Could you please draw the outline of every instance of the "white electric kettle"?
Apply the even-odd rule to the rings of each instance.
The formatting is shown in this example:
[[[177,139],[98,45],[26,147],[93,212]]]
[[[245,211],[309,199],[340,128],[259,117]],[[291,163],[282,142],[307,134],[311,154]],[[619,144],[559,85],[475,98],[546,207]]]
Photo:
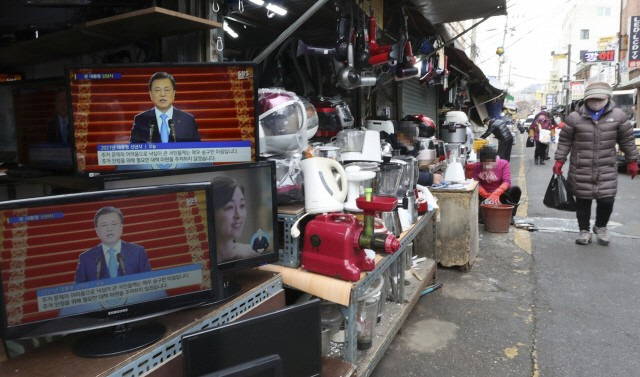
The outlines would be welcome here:
[[[301,168],[304,178],[305,209],[307,214],[343,211],[343,203],[346,197],[348,188],[348,184],[346,172],[340,163],[333,159],[320,157],[313,157],[301,161]],[[338,175],[334,175],[334,169]]]

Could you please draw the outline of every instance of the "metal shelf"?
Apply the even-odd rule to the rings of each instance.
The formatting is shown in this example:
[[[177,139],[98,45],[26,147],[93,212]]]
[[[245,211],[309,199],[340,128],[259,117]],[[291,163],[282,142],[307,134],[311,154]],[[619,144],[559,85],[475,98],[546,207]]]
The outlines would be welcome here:
[[[419,232],[423,230],[432,219],[436,211],[429,211],[418,220],[406,233],[401,236],[400,245],[400,249],[395,253],[387,256],[376,265],[375,269],[367,273],[365,277],[353,285],[349,306],[342,310],[345,317],[345,340],[343,352],[345,360],[356,364],[358,358],[357,343],[357,333],[355,317],[357,310],[357,303],[370,285],[388,269],[394,265],[397,272],[397,285],[396,292],[398,292],[397,302],[402,305],[406,305],[402,301],[404,298],[404,283],[405,279],[404,258],[403,258],[408,246]],[[413,307],[408,305],[405,309],[407,313]],[[397,332],[397,328],[389,337],[390,338]],[[404,321],[399,321],[398,327]],[[389,342],[392,339],[385,339]]]

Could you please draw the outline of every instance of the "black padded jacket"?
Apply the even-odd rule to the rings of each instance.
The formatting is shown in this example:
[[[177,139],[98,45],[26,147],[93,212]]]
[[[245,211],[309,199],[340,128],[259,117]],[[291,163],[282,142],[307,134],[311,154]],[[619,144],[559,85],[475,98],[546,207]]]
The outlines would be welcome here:
[[[506,141],[511,142],[513,141],[513,137],[505,121],[497,119],[494,119],[490,121],[487,131],[479,137],[484,139],[493,133],[496,139],[500,141]]]

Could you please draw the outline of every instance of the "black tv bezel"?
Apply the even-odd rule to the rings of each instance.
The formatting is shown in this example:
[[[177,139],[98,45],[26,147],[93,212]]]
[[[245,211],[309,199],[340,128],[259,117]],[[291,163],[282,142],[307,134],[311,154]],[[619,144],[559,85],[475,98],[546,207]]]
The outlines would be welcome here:
[[[276,176],[275,161],[256,161],[258,162],[237,163],[197,168],[174,170],[160,170],[132,172],[116,174],[111,174],[100,177],[105,181],[151,178],[186,174],[211,173],[222,171],[249,169],[260,169],[270,165],[271,175],[272,209],[273,233],[272,245],[274,245],[273,252],[268,254],[264,254],[246,259],[237,260],[219,263],[218,268],[221,273],[226,273],[242,269],[260,266],[266,264],[277,262],[279,259],[279,253],[278,246],[280,241],[279,237],[278,220]]]
[[[207,228],[209,241],[209,248],[211,289],[149,301],[91,312],[11,326],[8,325],[4,305],[4,288],[0,289],[0,297],[1,301],[0,314],[2,336],[7,339],[27,338],[48,335],[52,335],[87,331],[134,322],[160,316],[183,309],[207,303],[218,298],[219,286],[217,263],[217,254],[215,250],[215,229],[214,218],[208,212]],[[207,196],[207,209],[213,208],[212,189],[210,183],[189,183],[166,186],[152,186],[82,193],[14,200],[0,203],[0,211],[21,208],[27,208],[56,205],[72,204],[137,197],[204,190]],[[0,272],[0,288],[3,282]],[[114,309],[129,309],[124,312]]]
[[[79,171],[77,161],[75,130],[74,118],[72,109],[71,76],[71,70],[84,69],[92,69],[137,68],[151,68],[155,67],[162,68],[167,68],[167,72],[173,67],[179,68],[188,67],[213,67],[246,66],[253,67],[254,111],[254,139],[255,159],[257,160],[260,154],[259,145],[259,129],[258,125],[259,117],[259,111],[258,94],[260,75],[260,65],[252,61],[239,61],[237,62],[210,62],[206,63],[198,62],[189,62],[177,63],[173,62],[165,63],[160,63],[156,62],[152,63],[114,64],[88,65],[71,65],[65,67],[65,82],[70,116],[69,123],[73,132],[73,138],[71,141],[72,149],[72,172],[79,175],[83,175],[92,176],[96,174],[117,174],[121,172],[117,171],[89,171],[87,170]],[[195,167],[186,169],[195,169]],[[147,170],[138,170],[142,172]]]
[[[196,353],[206,348],[196,346],[198,343],[216,335],[217,333],[233,331],[238,327],[267,322],[272,318],[287,315],[293,315],[302,310],[315,310],[318,320],[317,337],[318,365],[315,366],[318,371],[316,376],[320,376],[322,368],[321,353],[322,346],[321,333],[321,325],[320,321],[321,317],[321,301],[317,297],[303,303],[286,306],[277,310],[252,317],[246,319],[242,318],[219,326],[198,331],[186,334],[182,336],[181,340],[183,356],[183,373],[185,377],[192,377],[197,375],[195,373],[200,371],[194,371],[191,358],[189,356],[192,352],[192,348]],[[283,364],[283,370],[286,374],[287,368],[284,358],[280,354]],[[273,350],[265,349],[266,356]],[[312,377],[310,376],[295,376],[298,377]],[[254,358],[246,361],[256,360]],[[311,331],[315,329],[308,329]]]
[[[277,355],[271,355],[262,357],[218,371],[212,372],[199,377],[253,377],[258,373],[271,372],[271,377],[283,377],[282,359]]]
[[[26,169],[43,170],[52,172],[67,173],[73,172],[75,168],[75,151],[74,138],[69,141],[70,152],[71,161],[69,165],[65,165],[49,164],[44,161],[33,162],[31,161],[25,161],[21,159],[21,154],[24,153],[24,148],[28,149],[26,152],[28,156],[28,150],[29,144],[21,145],[19,138],[19,129],[20,127],[14,113],[14,118],[16,133],[17,155],[15,165]],[[67,112],[71,115],[71,104],[66,80],[64,76],[55,76],[46,78],[28,79],[0,83],[0,85],[9,85],[13,86],[14,93],[21,86],[33,84],[59,82],[59,90],[65,90],[67,102]],[[71,117],[69,117],[69,125],[71,125]]]

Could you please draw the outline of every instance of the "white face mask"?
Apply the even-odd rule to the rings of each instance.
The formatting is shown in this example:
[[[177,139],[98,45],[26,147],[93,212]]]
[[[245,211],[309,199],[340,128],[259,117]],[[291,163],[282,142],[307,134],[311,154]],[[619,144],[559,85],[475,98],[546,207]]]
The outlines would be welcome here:
[[[608,99],[600,99],[592,98],[586,100],[586,104],[591,110],[595,111],[599,111],[603,108],[605,107],[608,102]]]

